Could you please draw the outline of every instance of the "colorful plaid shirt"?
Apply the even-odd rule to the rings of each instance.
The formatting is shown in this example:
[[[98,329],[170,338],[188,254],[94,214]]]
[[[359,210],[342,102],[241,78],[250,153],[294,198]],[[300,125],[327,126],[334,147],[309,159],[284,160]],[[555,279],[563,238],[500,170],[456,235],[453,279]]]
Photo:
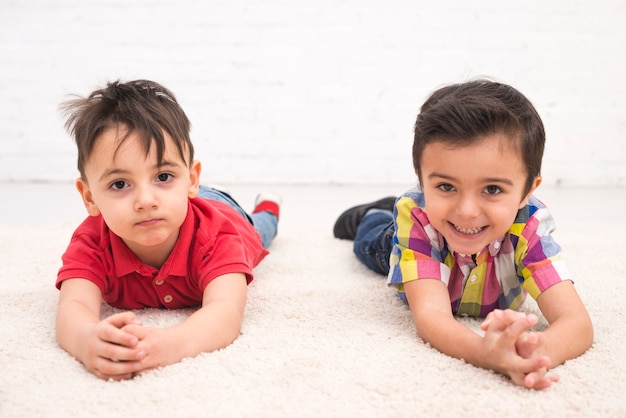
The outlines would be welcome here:
[[[444,238],[431,224],[425,211],[424,196],[420,189],[414,189],[401,196],[396,202],[394,211],[395,227],[394,244],[390,259],[389,285],[397,288],[401,297],[406,301],[402,284],[417,279],[439,279],[447,285],[453,313],[458,315],[483,317],[495,309],[518,309],[528,293],[535,299],[549,287],[563,280],[571,280],[571,276],[561,256],[561,250],[550,234],[555,230],[555,224],[545,205],[532,195],[526,207],[519,210],[513,224],[505,235],[474,255],[464,255],[456,253],[448,247]]]

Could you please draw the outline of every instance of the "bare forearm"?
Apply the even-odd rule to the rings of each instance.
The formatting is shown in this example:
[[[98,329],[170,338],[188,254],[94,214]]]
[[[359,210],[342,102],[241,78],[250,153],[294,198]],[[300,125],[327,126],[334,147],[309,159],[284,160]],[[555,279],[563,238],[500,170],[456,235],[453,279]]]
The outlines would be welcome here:
[[[244,313],[247,293],[247,283],[244,273],[231,273],[214,278],[205,289],[202,308],[197,311],[185,321],[173,329],[175,336],[174,340],[179,344],[173,352],[178,353],[178,360],[185,357],[194,356],[202,352],[210,352],[224,347],[232,343],[239,334]]]
[[[414,317],[418,335],[422,340],[444,354],[463,360],[477,367],[486,367],[484,360],[480,354],[482,337],[456,320],[455,318],[444,314],[436,315],[431,312],[428,315],[428,319],[422,318],[418,315]]]
[[[568,281],[564,281],[549,288],[541,294],[537,300],[539,307],[550,325],[543,333],[546,341],[543,354],[547,355],[551,360],[550,368],[557,366],[570,359],[577,357],[586,351],[591,345],[593,341],[593,326],[588,313],[576,291],[572,283]]]
[[[464,360],[476,366],[485,367],[482,355],[482,337],[477,334],[457,321],[452,314],[447,287],[438,280],[417,280],[405,284],[405,289],[417,331],[420,338],[441,352],[450,356]]]
[[[56,334],[59,345],[74,357],[83,362],[83,347],[86,340],[85,336],[87,327],[93,327],[99,320],[98,314],[94,312],[82,303],[74,300],[59,301],[56,319]]]
[[[171,353],[178,353],[176,362],[186,357],[192,357],[203,352],[209,352],[226,347],[236,339],[240,331],[242,320],[242,315],[237,307],[233,306],[230,302],[217,302],[204,306],[182,323],[172,328],[171,340],[175,347]]]
[[[549,357],[551,361],[550,368],[556,367],[566,361],[577,357],[581,355],[589,349],[593,341],[593,327],[589,317],[585,312],[568,317],[564,317],[560,318],[549,326],[543,333],[546,339],[545,350],[544,354]]]

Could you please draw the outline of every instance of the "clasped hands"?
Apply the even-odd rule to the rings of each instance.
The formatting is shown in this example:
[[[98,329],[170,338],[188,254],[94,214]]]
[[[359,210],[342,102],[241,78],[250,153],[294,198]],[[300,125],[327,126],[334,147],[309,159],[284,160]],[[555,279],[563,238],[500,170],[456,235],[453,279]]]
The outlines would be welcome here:
[[[529,388],[540,390],[548,387],[559,379],[557,375],[547,375],[548,367],[551,363],[550,359],[546,354],[546,336],[540,332],[528,332],[539,321],[535,314],[527,314],[508,309],[506,310],[495,310],[489,313],[480,326],[484,333],[483,339],[485,352],[483,357],[487,367],[509,376],[515,384]]]
[[[86,351],[82,357],[83,364],[99,378],[106,380],[123,380],[130,379],[148,370],[161,366],[158,353],[153,352],[155,347],[163,345],[155,342],[163,330],[146,327],[137,319],[135,314],[129,311],[112,315],[102,320],[93,326],[87,339]]]

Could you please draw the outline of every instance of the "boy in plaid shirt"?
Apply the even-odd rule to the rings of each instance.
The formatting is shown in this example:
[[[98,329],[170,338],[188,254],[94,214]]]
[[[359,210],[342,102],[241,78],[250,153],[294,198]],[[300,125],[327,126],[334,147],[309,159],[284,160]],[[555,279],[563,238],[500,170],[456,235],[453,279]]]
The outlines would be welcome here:
[[[348,209],[336,221],[333,232],[337,238],[354,240],[354,252],[361,261],[372,270],[388,276],[388,284],[398,289],[400,295],[409,305],[420,338],[445,354],[462,359],[476,366],[494,370],[510,377],[515,384],[536,389],[548,388],[559,377],[546,373],[552,368],[585,352],[593,342],[593,328],[590,318],[573,285],[572,279],[561,257],[560,248],[550,235],[555,224],[547,209],[533,194],[541,182],[540,171],[545,139],[542,121],[527,98],[510,86],[486,80],[477,80],[441,88],[434,92],[423,105],[415,123],[413,162],[420,185],[399,197],[389,197]],[[539,318],[516,311],[527,294],[534,298],[550,325],[542,332],[528,332]],[[481,327],[485,334],[480,336],[454,319],[454,315],[485,317]]]

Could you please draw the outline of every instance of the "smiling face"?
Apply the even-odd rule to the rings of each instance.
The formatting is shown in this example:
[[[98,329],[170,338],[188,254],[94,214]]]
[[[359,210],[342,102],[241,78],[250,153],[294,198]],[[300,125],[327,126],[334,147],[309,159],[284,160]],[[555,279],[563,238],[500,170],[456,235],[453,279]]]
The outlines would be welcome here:
[[[476,254],[495,240],[503,237],[512,225],[518,210],[527,204],[528,198],[541,182],[540,176],[535,178],[529,191],[525,192],[527,177],[527,173],[519,151],[504,134],[493,134],[465,146],[451,146],[439,140],[425,146],[421,160],[421,181],[425,197],[425,210],[431,223],[445,238],[449,247],[461,254]]]
[[[143,145],[135,133],[131,132],[120,145],[120,138],[127,132],[123,129],[108,129],[100,135],[85,165],[85,179],[78,179],[76,185],[90,216],[101,215],[111,231],[118,235],[140,260],[155,267],[160,267],[175,245],[180,228],[187,214],[189,198],[197,195],[200,171],[200,164],[196,160],[189,165],[181,158],[172,139],[165,133],[165,148],[161,165],[157,161],[156,146],[152,146],[147,155]]]

